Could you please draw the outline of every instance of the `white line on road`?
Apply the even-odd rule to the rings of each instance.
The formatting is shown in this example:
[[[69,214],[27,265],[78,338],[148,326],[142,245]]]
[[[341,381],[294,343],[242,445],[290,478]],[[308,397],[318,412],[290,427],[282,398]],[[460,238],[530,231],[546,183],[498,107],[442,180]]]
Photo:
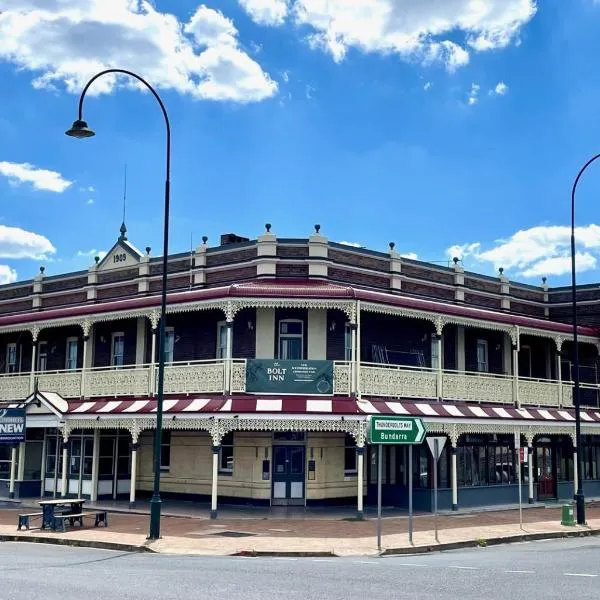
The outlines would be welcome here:
[[[334,562],[334,559],[313,559],[313,562]]]
[[[599,576],[595,574],[577,573],[564,573],[565,576],[580,577],[588,577],[593,578]]]
[[[506,570],[505,573],[520,574],[535,574],[535,571],[529,570]]]
[[[428,566],[426,564],[410,563],[397,563],[398,566],[415,567],[424,567]]]
[[[460,566],[452,565],[448,567],[451,568],[465,570],[478,570],[478,568],[477,567],[469,566]]]
[[[372,560],[370,561],[353,561],[356,563],[361,564],[365,564],[376,565],[377,563],[378,562]]]
[[[297,558],[289,557],[274,557],[274,560],[289,561],[295,561],[299,560]]]

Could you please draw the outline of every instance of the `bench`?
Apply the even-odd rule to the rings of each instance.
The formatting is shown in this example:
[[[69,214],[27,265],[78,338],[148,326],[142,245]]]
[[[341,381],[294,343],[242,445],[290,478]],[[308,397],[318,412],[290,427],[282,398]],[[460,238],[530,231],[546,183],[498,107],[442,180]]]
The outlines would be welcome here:
[[[38,517],[42,517],[44,513],[40,512],[35,513],[21,514],[18,515],[18,528],[19,532],[24,526],[28,530],[31,528],[29,522],[31,518]]]
[[[97,527],[101,524],[106,528],[108,525],[107,511],[101,511],[89,511],[78,513],[66,513],[54,516],[54,529],[57,531],[66,531],[65,521],[68,521],[70,526],[74,526],[77,521],[81,527],[83,525],[83,517],[95,517],[94,526]]]

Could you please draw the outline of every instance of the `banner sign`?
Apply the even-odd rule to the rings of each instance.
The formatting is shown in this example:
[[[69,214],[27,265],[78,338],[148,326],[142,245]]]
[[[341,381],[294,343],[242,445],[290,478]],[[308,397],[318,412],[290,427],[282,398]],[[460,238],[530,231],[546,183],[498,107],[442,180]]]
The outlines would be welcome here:
[[[9,408],[1,409],[0,407],[0,444],[5,443],[9,443],[11,444],[25,441],[25,409],[21,408]]]
[[[300,360],[283,360],[249,359],[247,363],[246,374],[246,393],[283,394],[333,395],[333,361],[319,360],[304,361]]]

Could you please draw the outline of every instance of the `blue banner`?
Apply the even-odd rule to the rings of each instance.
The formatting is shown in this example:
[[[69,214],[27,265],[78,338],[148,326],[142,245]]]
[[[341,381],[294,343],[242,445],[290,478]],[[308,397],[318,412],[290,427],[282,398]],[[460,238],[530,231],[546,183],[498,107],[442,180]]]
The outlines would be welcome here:
[[[13,444],[25,441],[26,417],[24,408],[0,408],[0,444]]]

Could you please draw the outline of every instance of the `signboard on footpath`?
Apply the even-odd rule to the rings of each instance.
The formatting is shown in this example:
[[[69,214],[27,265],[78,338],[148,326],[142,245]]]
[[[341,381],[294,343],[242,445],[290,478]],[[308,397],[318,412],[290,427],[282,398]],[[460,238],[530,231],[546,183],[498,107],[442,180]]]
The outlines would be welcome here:
[[[281,360],[251,359],[247,361],[246,374],[246,392],[251,393],[274,394],[282,395],[286,394],[333,395],[333,361],[319,360]]]
[[[24,408],[0,408],[0,444],[13,444],[25,441],[26,419]]]

